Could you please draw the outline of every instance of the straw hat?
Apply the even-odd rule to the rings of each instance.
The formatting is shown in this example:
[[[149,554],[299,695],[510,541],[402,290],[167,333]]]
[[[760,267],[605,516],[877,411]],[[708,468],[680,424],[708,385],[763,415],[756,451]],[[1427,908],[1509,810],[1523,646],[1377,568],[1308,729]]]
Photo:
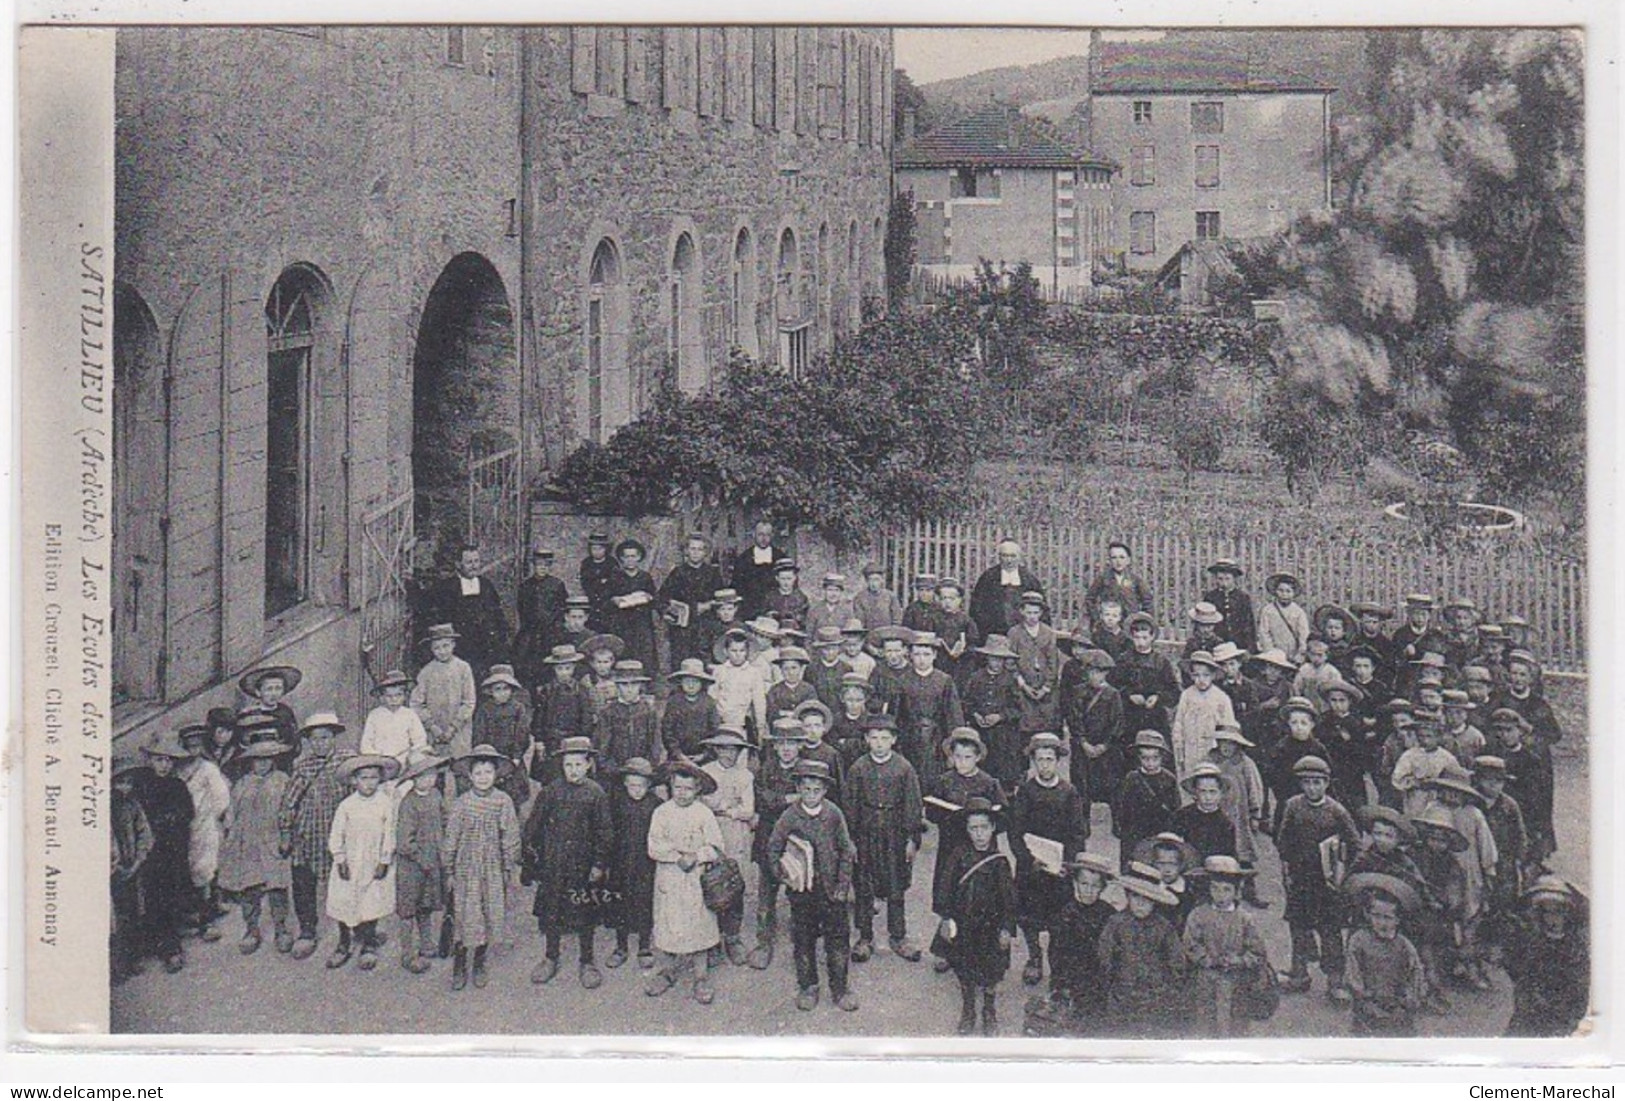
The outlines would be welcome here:
[[[1420,907],[1421,899],[1415,889],[1403,879],[1387,873],[1377,872],[1357,872],[1349,875],[1341,886],[1344,893],[1353,897],[1373,893],[1391,898],[1398,903],[1403,912],[1412,912]]]
[[[1164,906],[1178,906],[1178,898],[1161,883],[1153,868],[1147,868],[1143,865],[1131,864],[1129,873],[1119,877],[1116,881],[1124,891],[1144,897]]]
[[[1245,748],[1255,747],[1255,743],[1246,738],[1242,733],[1239,724],[1221,722],[1216,729],[1214,736],[1215,742],[1224,741],[1232,742]]]
[[[985,656],[1004,659],[1016,660],[1020,657],[1010,648],[1007,635],[994,633],[988,636],[983,645],[974,648],[974,652]]]
[[[1329,619],[1336,618],[1341,620],[1345,624],[1345,628],[1350,628],[1356,625],[1357,617],[1348,609],[1335,603],[1327,603],[1318,607],[1313,614],[1312,620],[1315,631],[1323,634],[1325,630],[1325,624]]]
[[[292,692],[302,682],[302,672],[298,668],[288,665],[277,665],[257,668],[243,674],[238,683],[243,693],[252,696],[258,696],[261,683],[267,678],[280,677],[284,682],[286,692]]]
[[[868,633],[867,629],[861,619],[854,617],[848,619],[841,625],[840,632],[843,638],[850,636],[866,637]]]
[[[1202,863],[1202,871],[1209,878],[1235,881],[1251,877],[1257,874],[1255,869],[1243,867],[1235,856],[1219,854],[1206,857]]]
[[[551,647],[548,656],[542,659],[543,664],[550,665],[557,665],[574,664],[586,660],[586,656],[575,648],[574,644],[566,643]]]
[[[1203,666],[1215,672],[1220,671],[1221,667],[1210,651],[1199,650],[1192,653],[1187,660],[1191,666]]]
[[[306,719],[299,729],[299,733],[303,736],[307,736],[321,729],[329,730],[336,735],[344,733],[347,728],[339,720],[335,712],[328,711],[314,713]]]
[[[1196,765],[1180,783],[1181,788],[1194,795],[1196,781],[1205,778],[1215,779],[1220,785],[1221,793],[1226,792],[1232,787],[1232,780],[1217,765],[1211,762],[1203,762]]]
[[[389,670],[376,682],[371,691],[372,695],[377,696],[382,694],[385,690],[395,687],[404,687],[410,689],[415,683],[414,679],[402,670]]]
[[[663,768],[660,775],[661,781],[669,786],[675,777],[684,776],[694,779],[698,787],[698,796],[703,797],[716,793],[718,785],[714,777],[689,761],[678,760],[669,762]]]
[[[1403,602],[1407,609],[1423,609],[1432,610],[1435,606],[1435,599],[1431,594],[1420,592],[1405,594]]]
[[[420,641],[420,645],[427,646],[437,641],[448,640],[458,640],[462,637],[456,630],[453,624],[445,623],[431,626],[426,634]]]
[[[719,605],[726,604],[737,605],[743,601],[736,588],[726,587],[713,591],[713,603]]]
[[[915,647],[929,647],[933,649],[941,649],[944,645],[939,636],[934,631],[914,631],[908,644],[911,649]]]
[[[1360,703],[1365,699],[1366,695],[1365,691],[1355,684],[1339,677],[1338,679],[1321,686],[1320,691],[1323,698],[1334,692],[1347,695],[1353,703]]]
[[[1385,605],[1367,601],[1361,601],[1350,604],[1349,609],[1356,617],[1373,616],[1384,621],[1392,619],[1394,615],[1393,609]]]
[[[778,653],[773,659],[773,664],[782,664],[788,662],[797,662],[803,664],[810,664],[811,657],[807,650],[797,646],[788,646],[780,649]]]
[[[1090,871],[1099,875],[1105,880],[1109,881],[1116,878],[1117,868],[1113,862],[1100,854],[1086,851],[1078,854],[1063,866],[1068,872],[1074,874],[1080,871]]]
[[[835,722],[832,711],[822,701],[815,699],[809,699],[796,706],[793,713],[798,720],[802,720],[806,714],[815,713],[820,714],[824,720],[826,729]]]
[[[760,637],[773,641],[782,637],[783,633],[776,618],[764,614],[744,624],[749,630]]]
[[[1318,718],[1319,710],[1313,702],[1304,696],[1293,696],[1280,706],[1280,713],[1284,717],[1294,712],[1301,712],[1306,713],[1312,718]]]
[[[490,667],[490,672],[481,683],[481,688],[490,687],[497,684],[505,684],[516,690],[523,689],[522,683],[515,677],[513,666],[506,664],[495,664]]]
[[[335,771],[337,776],[343,780],[351,780],[358,771],[369,768],[377,768],[380,772],[382,781],[387,782],[397,778],[401,770],[400,762],[395,758],[385,754],[354,754],[340,763]]]
[[[1146,748],[1155,748],[1167,752],[1168,744],[1164,735],[1157,731],[1148,729],[1139,731],[1135,736],[1134,745],[1135,749]]]
[[[1148,612],[1140,611],[1128,616],[1124,623],[1124,631],[1132,632],[1138,626],[1144,626],[1156,631],[1156,621]]]
[[[1221,557],[1213,561],[1206,569],[1207,573],[1212,574],[1227,573],[1239,578],[1244,575],[1244,570],[1233,558]]]
[[[1064,754],[1064,742],[1058,735],[1052,732],[1038,732],[1031,735],[1025,747],[1025,755],[1031,759],[1039,749],[1052,749],[1059,755]]]
[[[1482,793],[1473,785],[1470,773],[1458,765],[1453,767],[1447,767],[1423,786],[1449,789],[1465,795],[1481,805],[1484,801]]]
[[[452,762],[451,757],[428,754],[417,757],[410,761],[399,777],[402,781],[414,780],[417,776],[449,766]]]
[[[1278,648],[1269,648],[1252,656],[1249,663],[1266,664],[1290,672],[1297,672],[1297,666],[1290,661],[1284,651]]]
[[[1171,849],[1178,851],[1182,873],[1191,871],[1202,866],[1202,855],[1195,847],[1178,834],[1170,831],[1163,831],[1151,837],[1143,839],[1136,844],[1132,852],[1132,861],[1154,867],[1155,853],[1160,849]]]
[[[1245,661],[1250,654],[1231,641],[1225,639],[1212,649],[1211,654],[1213,661],[1221,665],[1227,661],[1239,659]]]
[[[831,649],[838,649],[842,643],[843,637],[841,629],[833,625],[826,625],[818,628],[811,643],[813,648],[822,650]]]
[[[570,754],[585,754],[595,758],[599,756],[597,748],[590,737],[582,736],[572,736],[561,739],[552,755],[559,757]],[[489,750],[491,754],[505,761],[505,757],[496,753],[493,747],[483,746],[475,748]]]
[[[1109,671],[1116,667],[1116,662],[1110,653],[1102,649],[1092,648],[1083,651],[1077,658],[1086,669]]]
[[[847,689],[856,688],[861,689],[867,696],[872,690],[869,680],[864,674],[852,671],[843,674],[840,681],[840,690],[844,693]]]
[[[834,777],[828,762],[809,759],[802,759],[797,762],[790,772],[792,780],[798,783],[802,780],[809,779],[821,781],[827,789],[833,786]]]
[[[1223,622],[1224,616],[1215,605],[1206,601],[1202,601],[1195,604],[1187,613],[1192,622],[1201,625],[1215,626]]]
[[[243,759],[274,758],[282,756],[295,751],[293,747],[277,741],[263,740],[247,746],[242,750],[239,756]]]
[[[769,736],[770,740],[778,742],[787,741],[810,742],[805,733],[804,724],[792,714],[785,713],[772,720]]]
[[[1378,821],[1385,822],[1394,827],[1400,833],[1402,843],[1412,843],[1416,837],[1416,832],[1410,820],[1397,810],[1380,804],[1372,804],[1360,808],[1355,815],[1361,827],[1369,832],[1373,824]]]
[[[195,755],[184,746],[178,733],[174,731],[155,733],[142,747],[142,752],[150,756],[160,756],[178,760],[189,760]]]
[[[607,632],[593,635],[584,640],[581,649],[589,658],[601,651],[609,651],[617,661],[623,656],[626,650],[626,643],[620,636]]]
[[[1272,592],[1282,583],[1288,583],[1297,591],[1301,592],[1303,587],[1300,578],[1295,574],[1289,571],[1282,571],[1270,575],[1266,580],[1265,585],[1266,591]]]
[[[1574,886],[1555,874],[1545,874],[1537,877],[1522,893],[1521,899],[1527,906],[1545,902],[1557,902],[1581,913],[1585,913],[1588,907],[1585,896]]]
[[[1024,607],[1031,605],[1044,609],[1049,608],[1044,594],[1036,590],[1027,590],[1022,593],[1019,599],[1020,605]]]
[[[1452,852],[1463,852],[1469,847],[1468,839],[1455,827],[1450,810],[1442,805],[1436,804],[1427,808],[1420,814],[1412,817],[1412,823],[1423,836],[1435,835],[1448,837]]]
[[[648,683],[653,679],[646,674],[642,661],[634,659],[618,660],[613,667],[612,676],[615,683]]]
[[[703,660],[696,658],[686,658],[681,660],[677,669],[667,675],[666,680],[675,681],[684,677],[691,677],[706,683],[714,683],[714,678],[706,669]]]
[[[753,748],[749,742],[734,731],[720,730],[715,734],[702,740],[700,744],[716,748],[728,748],[749,749]]]
[[[614,770],[619,776],[638,775],[650,780],[654,780],[656,773],[655,768],[649,760],[640,756],[630,758]]]

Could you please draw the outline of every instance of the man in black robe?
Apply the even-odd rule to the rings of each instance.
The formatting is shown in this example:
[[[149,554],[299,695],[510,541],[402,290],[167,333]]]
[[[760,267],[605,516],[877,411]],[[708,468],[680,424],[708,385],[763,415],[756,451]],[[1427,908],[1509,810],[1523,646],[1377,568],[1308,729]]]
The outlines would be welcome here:
[[[541,682],[545,669],[541,663],[555,643],[562,628],[568,595],[564,581],[551,572],[556,555],[551,549],[539,548],[532,551],[533,573],[518,587],[517,602],[520,627],[514,643],[516,669],[526,687],[532,687]]]
[[[715,605],[715,594],[724,587],[721,570],[712,560],[710,543],[703,535],[693,534],[686,539],[683,560],[668,573],[658,592],[658,606],[667,620],[671,667],[676,668],[685,658],[698,658],[710,664],[709,637],[703,622]],[[675,601],[688,606],[688,626],[678,626],[676,612],[669,607]]]
[[[451,623],[460,637],[458,652],[471,666],[477,680],[483,679],[492,664],[508,661],[510,644],[508,623],[496,587],[480,575],[483,565],[481,549],[474,546],[465,546],[459,551],[456,575],[440,582],[432,592],[430,604],[437,611],[430,622]]]
[[[731,578],[732,586],[739,594],[741,600],[740,619],[750,620],[763,613],[765,599],[775,588],[774,570],[779,561],[789,557],[788,552],[774,542],[775,530],[772,521],[762,519],[754,526],[752,543],[738,551],[734,559]]]
[[[998,547],[998,564],[984,571],[973,587],[969,613],[984,637],[994,634],[1006,634],[1009,628],[1020,620],[1021,595],[1026,592],[1045,593],[1042,584],[1021,562],[1021,546],[1012,540],[1004,540]],[[1047,611],[1044,622],[1048,622]]]

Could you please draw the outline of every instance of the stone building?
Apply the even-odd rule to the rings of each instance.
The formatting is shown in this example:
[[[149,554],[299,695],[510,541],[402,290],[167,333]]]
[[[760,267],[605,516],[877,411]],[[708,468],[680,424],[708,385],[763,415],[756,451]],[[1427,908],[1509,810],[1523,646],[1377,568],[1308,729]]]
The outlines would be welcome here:
[[[938,128],[899,148],[895,161],[895,187],[915,195],[917,262],[929,273],[955,278],[972,277],[981,258],[1011,266],[1028,261],[1041,284],[1052,289],[1089,284],[1094,260],[1112,249],[1112,180],[1116,164],[1088,152],[1075,149],[1012,106],[997,104]]]
[[[1270,236],[1303,214],[1332,206],[1330,88],[1322,81],[1273,69],[1265,58],[1166,42],[1102,42],[1097,35],[1091,42],[1088,124],[1092,145],[1125,165],[1115,193],[1115,235],[1130,270],[1159,270],[1187,241]]]
[[[583,440],[603,440],[649,405],[662,386],[704,390],[734,348],[798,371],[882,293],[884,222],[890,190],[891,31],[833,27],[170,27],[120,29],[117,52],[116,298],[115,725],[123,733],[199,716],[207,706],[235,703],[236,676],[263,661],[291,662],[306,671],[295,711],[332,706],[356,720],[370,670],[410,662],[408,585],[437,549],[471,538],[508,575],[524,555],[527,488]]]

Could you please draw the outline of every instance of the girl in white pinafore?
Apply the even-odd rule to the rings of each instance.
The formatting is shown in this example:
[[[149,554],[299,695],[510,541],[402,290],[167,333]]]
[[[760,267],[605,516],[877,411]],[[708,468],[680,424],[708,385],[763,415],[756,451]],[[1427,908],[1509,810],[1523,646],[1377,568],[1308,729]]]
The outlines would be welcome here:
[[[701,1004],[709,1004],[714,996],[708,975],[707,953],[722,940],[717,917],[705,904],[701,876],[706,866],[720,859],[724,848],[723,835],[712,810],[697,798],[715,792],[715,780],[686,761],[668,765],[665,777],[673,798],[653,811],[648,837],[648,854],[656,864],[654,888],[653,943],[662,956],[662,965],[651,978],[646,993],[655,997],[677,983],[677,972],[686,960],[692,960],[695,977],[692,995]]]
[[[393,757],[360,753],[339,765],[339,776],[352,782],[356,789],[338,805],[330,831],[328,848],[333,860],[326,901],[326,913],[339,923],[340,943],[326,963],[329,968],[342,967],[352,955],[352,934],[360,946],[360,967],[367,971],[376,966],[378,920],[395,911],[396,892],[394,863],[396,798],[380,786],[400,775],[400,764]]]

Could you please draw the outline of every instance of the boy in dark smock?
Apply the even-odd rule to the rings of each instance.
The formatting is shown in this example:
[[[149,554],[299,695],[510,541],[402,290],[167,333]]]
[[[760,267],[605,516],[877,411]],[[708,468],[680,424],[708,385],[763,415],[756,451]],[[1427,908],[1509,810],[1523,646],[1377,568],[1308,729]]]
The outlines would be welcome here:
[[[1089,807],[1083,796],[1060,773],[1061,738],[1053,733],[1037,733],[1030,738],[1025,752],[1035,774],[1021,783],[1011,799],[1008,817],[1010,844],[1015,857],[1019,928],[1025,939],[1029,955],[1021,976],[1026,985],[1037,985],[1043,978],[1042,932],[1053,929],[1057,917],[1071,895],[1068,880],[1052,870],[1041,868],[1022,839],[1027,834],[1059,842],[1065,859],[1082,852],[1090,834]]]
[[[613,851],[613,826],[608,795],[588,774],[589,763],[597,755],[590,739],[577,737],[560,742],[562,775],[539,790],[521,836],[526,875],[537,887],[532,911],[545,938],[545,957],[531,973],[532,983],[548,983],[558,972],[562,935],[573,931],[580,937],[580,980],[583,988],[594,989],[603,982],[594,962],[594,931],[600,908],[592,903],[591,890],[605,885]]]
[[[873,901],[886,900],[888,935],[893,952],[908,962],[918,962],[921,951],[907,942],[905,896],[911,882],[913,864],[924,829],[924,811],[918,775],[907,759],[895,752],[896,726],[891,716],[877,715],[869,719],[865,735],[870,751],[854,763],[847,777],[848,810],[858,857],[854,919],[859,933],[852,957],[857,963],[869,959],[873,950]]]

